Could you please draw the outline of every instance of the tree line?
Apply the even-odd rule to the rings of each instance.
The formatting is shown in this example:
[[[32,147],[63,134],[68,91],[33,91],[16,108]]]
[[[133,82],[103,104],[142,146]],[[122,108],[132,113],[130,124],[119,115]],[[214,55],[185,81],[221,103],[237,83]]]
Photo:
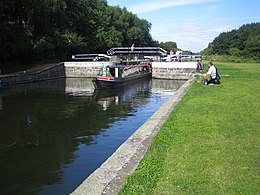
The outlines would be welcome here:
[[[160,42],[153,40],[150,33],[151,23],[144,19],[140,19],[125,8],[121,8],[117,6],[109,6],[106,0],[25,0],[21,1],[13,0],[0,0],[0,42],[1,68],[9,67],[15,64],[23,64],[45,60],[63,60],[75,53],[104,53],[112,47],[121,46],[131,46],[133,43],[136,46],[159,46]]]
[[[221,55],[226,55],[237,56],[256,59],[256,60],[260,60],[260,23],[252,23],[250,24],[246,24],[242,25],[239,29],[235,29],[229,32],[224,32],[214,39],[202,53],[206,55],[210,55],[214,54]]]

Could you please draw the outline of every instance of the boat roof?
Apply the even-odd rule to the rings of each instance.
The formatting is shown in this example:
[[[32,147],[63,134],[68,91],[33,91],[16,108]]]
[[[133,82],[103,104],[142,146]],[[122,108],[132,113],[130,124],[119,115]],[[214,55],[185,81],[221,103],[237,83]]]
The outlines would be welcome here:
[[[127,64],[116,64],[108,65],[109,68],[117,68],[118,66],[118,68],[133,67],[138,67],[136,66],[140,67],[144,67],[149,66],[151,65],[148,63],[138,63],[140,64],[134,63],[131,63]]]

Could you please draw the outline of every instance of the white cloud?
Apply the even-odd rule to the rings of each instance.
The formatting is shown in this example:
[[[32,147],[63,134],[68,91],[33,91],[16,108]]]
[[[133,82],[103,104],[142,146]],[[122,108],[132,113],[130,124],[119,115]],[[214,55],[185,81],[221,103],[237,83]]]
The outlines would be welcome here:
[[[208,31],[215,32],[219,32],[219,33],[223,32],[227,32],[232,30],[236,28],[234,27],[229,25],[227,26],[221,26],[217,28],[213,28],[208,30]]]
[[[238,15],[236,11],[240,9],[241,4],[234,4],[231,2],[223,0],[165,0],[161,1],[157,0],[109,0],[121,5],[126,6],[129,11],[142,16],[152,23],[151,36],[152,34],[154,40],[163,41],[173,41],[177,43],[179,48],[196,52],[205,49],[211,41],[221,33],[233,30],[238,28],[243,24],[259,21],[259,13],[252,15],[244,14],[244,16]],[[180,9],[163,9],[166,8],[176,7],[177,6],[184,6]],[[231,6],[234,9],[226,9]],[[200,5],[198,6],[187,6],[189,5]],[[158,10],[160,12],[153,12]]]
[[[206,23],[195,23],[191,21],[187,21],[180,24],[177,24],[173,25],[169,28],[164,29],[160,28],[152,29],[152,34],[155,34],[154,38],[155,40],[159,40],[164,42],[168,41],[172,41],[176,42],[178,47],[185,50],[190,50],[194,52],[196,52],[200,51],[204,49],[208,46],[209,42],[212,42],[215,37],[219,35],[219,33],[224,31],[218,31],[217,29],[213,30],[210,26],[204,24]]]
[[[162,2],[155,1],[149,0],[151,1],[143,1],[142,3],[131,5],[129,5],[128,9],[134,13],[137,14],[145,13],[155,11],[161,9],[170,7],[187,5],[196,4],[207,3],[212,2],[219,1],[221,0],[164,0],[162,4]]]
[[[171,25],[167,25],[168,20],[158,21],[153,21],[155,28],[152,27],[151,34],[154,35],[153,39],[165,42],[168,41],[172,41],[176,42],[178,47],[182,49],[189,50],[196,52],[201,51],[207,47],[209,43],[213,41],[215,37],[217,37],[221,32],[225,32],[230,31],[238,27],[233,24],[237,21],[233,18],[212,18],[209,20],[205,19],[210,17],[209,16],[199,15],[197,17],[191,18],[186,18],[185,20],[179,21],[177,20],[171,23]]]

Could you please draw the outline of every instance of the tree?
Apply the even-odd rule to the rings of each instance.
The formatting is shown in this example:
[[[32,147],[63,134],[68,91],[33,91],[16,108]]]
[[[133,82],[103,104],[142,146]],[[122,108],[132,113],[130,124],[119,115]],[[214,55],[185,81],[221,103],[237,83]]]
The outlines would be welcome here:
[[[175,53],[177,50],[177,43],[175,42],[170,41],[166,42],[162,42],[158,45],[167,51],[173,50]]]
[[[69,57],[75,52],[94,53],[105,52],[110,48],[116,46],[131,46],[134,42],[136,46],[148,46],[159,45],[152,38],[150,34],[151,24],[146,20],[138,18],[136,15],[130,12],[125,8],[121,8],[117,6],[108,6],[107,1],[103,0],[25,0],[21,1],[13,0],[2,0],[0,3],[0,39],[1,43],[0,48],[1,61],[0,68],[7,65],[24,64],[31,63],[36,60],[43,60],[47,59],[54,60],[58,59],[63,60]]]
[[[251,24],[246,24],[242,26],[237,30],[233,30],[229,32],[224,32],[214,39],[203,52],[204,53],[223,55],[228,55],[226,54],[237,56],[242,55],[240,56],[259,58],[260,45],[259,41],[260,31],[260,23],[253,23]]]
[[[251,57],[253,57],[257,59],[260,59],[260,34],[258,35],[252,36],[248,38],[245,44],[246,44],[244,51],[244,55]]]
[[[240,56],[241,54],[241,50],[237,48],[230,48],[228,52],[231,56]]]

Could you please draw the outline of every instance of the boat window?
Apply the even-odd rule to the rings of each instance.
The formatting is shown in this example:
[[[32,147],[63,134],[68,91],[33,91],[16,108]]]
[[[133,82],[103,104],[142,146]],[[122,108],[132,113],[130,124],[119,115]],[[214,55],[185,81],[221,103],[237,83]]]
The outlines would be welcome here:
[[[115,77],[115,68],[110,68],[110,71],[109,71],[112,76]],[[111,75],[106,75],[109,76]]]

